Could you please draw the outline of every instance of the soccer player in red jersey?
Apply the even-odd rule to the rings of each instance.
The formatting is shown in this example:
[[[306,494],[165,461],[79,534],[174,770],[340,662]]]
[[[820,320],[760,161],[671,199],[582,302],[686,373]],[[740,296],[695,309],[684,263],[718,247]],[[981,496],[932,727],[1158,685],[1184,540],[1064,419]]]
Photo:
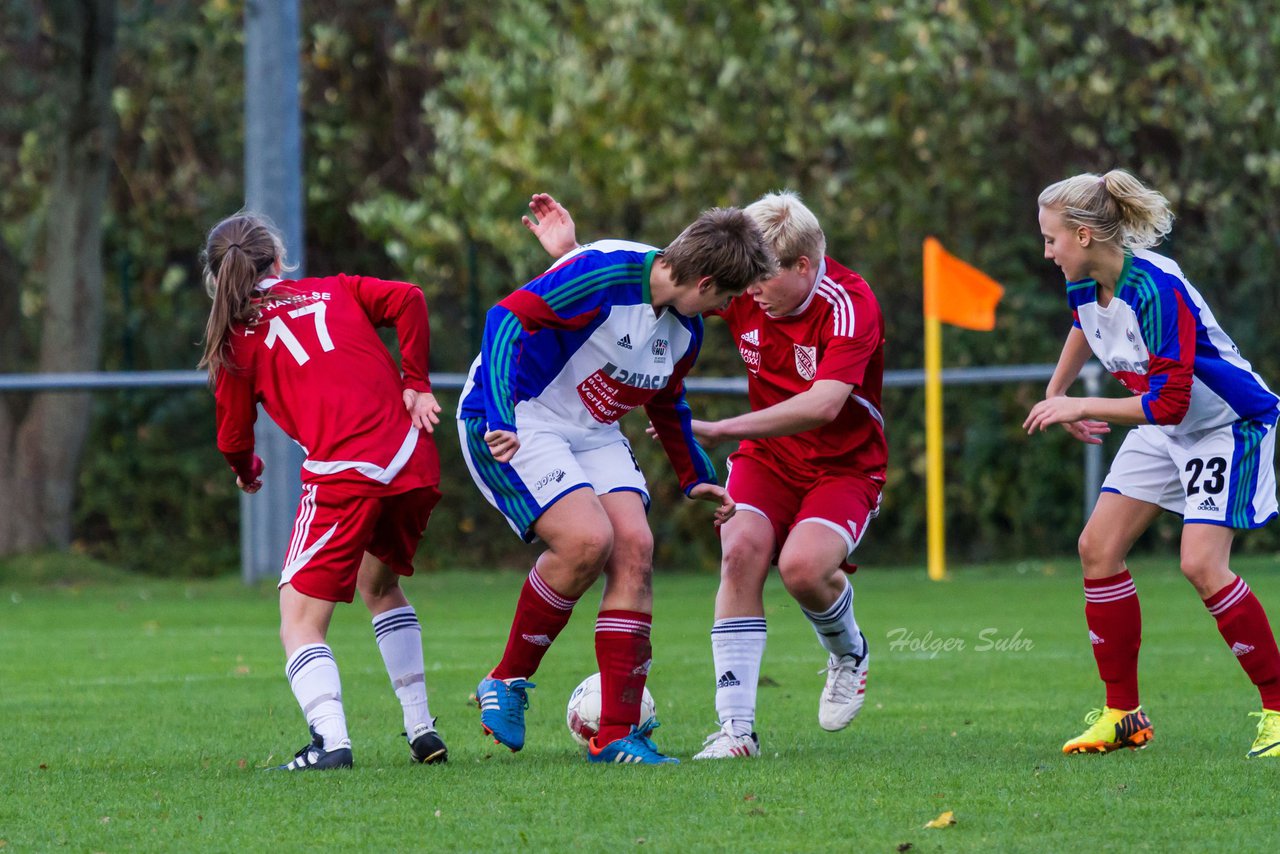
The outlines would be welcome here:
[[[1277,515],[1274,457],[1280,402],[1217,322],[1212,311],[1173,259],[1151,251],[1171,230],[1173,217],[1166,198],[1122,169],[1100,175],[1083,173],[1047,186],[1038,199],[1044,255],[1062,270],[1074,322],[1043,400],[1033,407],[1023,425],[1031,433],[1058,423],[1080,441],[1097,444],[1110,423],[1131,425],[1079,540],[1089,640],[1106,695],[1104,706],[1087,714],[1085,731],[1062,746],[1066,755],[1146,747],[1154,728],[1139,699],[1138,662],[1143,624],[1137,589],[1124,561],[1133,544],[1164,510],[1182,516],[1180,568],[1215,620],[1221,636],[1259,692],[1262,709],[1250,758],[1280,757],[1280,654],[1267,614],[1248,584],[1230,569],[1230,554],[1236,531],[1262,527]],[[1065,394],[1091,354],[1133,394],[1126,398],[1079,398]]]
[[[351,602],[357,589],[373,617],[374,634],[402,708],[412,759],[433,764],[445,761],[448,753],[434,726],[427,702],[420,624],[398,581],[413,572],[412,559],[439,495],[439,462],[432,435],[440,411],[428,379],[429,330],[427,309],[421,290],[413,284],[349,275],[285,280],[286,256],[282,238],[264,217],[242,212],[218,223],[209,233],[203,254],[206,288],[213,300],[201,366],[207,368],[216,399],[217,443],[246,494],[260,490],[264,464],[254,453],[254,426],[258,405],[307,452],[302,468],[303,493],[280,582],[281,637],[287,659],[286,676],[311,729],[312,741],[280,770],[314,770],[351,767],[352,757],[337,666],[325,637],[336,601]],[[401,369],[397,367],[375,329],[394,325],[401,348]]]
[[[590,763],[671,764],[648,736],[656,723],[639,718],[651,657],[653,539],[646,516],[650,499],[646,481],[617,422],[629,411],[642,405],[657,429],[686,497],[714,504],[717,523],[732,517],[734,504],[716,481],[714,466],[693,435],[682,382],[701,350],[704,311],[723,306],[753,283],[774,274],[774,261],[757,226],[738,208],[706,210],[664,249],[628,241],[607,240],[583,246],[488,311],[482,348],[472,367],[457,414],[463,453],[476,485],[522,539],[546,544],[521,589],[503,657],[477,686],[482,727],[499,743],[516,752],[524,747],[530,680],[584,593],[603,575],[605,581],[594,637],[602,690],[600,727],[586,749]]]
[[[861,277],[825,255],[825,237],[815,217],[793,192],[768,194],[745,209],[761,228],[779,261],[779,275],[754,285],[718,313],[726,320],[747,368],[750,412],[719,421],[691,423],[695,436],[706,445],[738,440],[726,487],[741,511],[721,527],[722,562],[712,635],[719,728],[694,759],[746,757],[760,752],[754,725],[757,686],[766,637],[762,590],[772,562],[776,562],[784,585],[800,605],[828,654],[827,679],[819,704],[819,725],[832,732],[846,727],[862,708],[869,660],[866,640],[854,619],[848,561],[878,510],[888,456],[880,407],[883,367],[884,322],[874,294]],[[534,195],[525,222],[553,256],[569,250],[576,243],[571,217],[551,196]]]

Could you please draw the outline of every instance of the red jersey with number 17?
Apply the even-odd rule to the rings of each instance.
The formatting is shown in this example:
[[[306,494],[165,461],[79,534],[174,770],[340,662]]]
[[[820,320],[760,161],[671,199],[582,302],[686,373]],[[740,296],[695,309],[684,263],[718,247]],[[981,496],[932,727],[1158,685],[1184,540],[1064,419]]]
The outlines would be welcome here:
[[[215,386],[218,446],[242,479],[254,445],[253,427],[259,402],[279,427],[303,448],[306,455],[301,474],[304,483],[324,483],[352,495],[394,494],[439,483],[439,460],[432,436],[413,426],[402,398],[403,389],[430,392],[428,372],[429,332],[427,309],[421,290],[413,284],[355,276],[340,275],[291,281],[268,279],[258,286],[253,321],[232,327],[227,364],[219,373]],[[403,377],[374,327],[395,326],[401,350]]]
[[[834,380],[855,386],[839,415],[827,424],[798,434],[742,441],[740,451],[758,453],[781,464],[781,474],[791,479],[812,480],[828,474],[861,474],[883,484],[888,456],[881,407],[884,361],[884,323],[877,300],[867,283],[858,274],[824,257],[808,299],[792,315],[769,316],[748,293],[735,298],[722,313],[749,372],[748,391],[751,410],[762,410],[806,391],[818,380]]]

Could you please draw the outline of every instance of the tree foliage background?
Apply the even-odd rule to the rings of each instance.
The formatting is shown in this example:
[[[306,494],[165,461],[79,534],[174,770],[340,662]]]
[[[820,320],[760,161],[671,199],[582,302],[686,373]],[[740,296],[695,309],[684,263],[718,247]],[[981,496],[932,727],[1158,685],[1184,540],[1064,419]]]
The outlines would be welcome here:
[[[1043,185],[1077,172],[1126,167],[1171,197],[1178,219],[1169,251],[1206,295],[1229,332],[1263,376],[1280,383],[1280,344],[1268,326],[1280,299],[1272,274],[1280,265],[1280,104],[1275,95],[1280,19],[1253,3],[1119,0],[1103,10],[1067,0],[824,2],[644,0],[421,2],[311,0],[302,4],[307,259],[313,274],[343,270],[410,279],[424,287],[433,316],[433,371],[464,371],[474,354],[485,308],[548,263],[518,221],[531,192],[550,191],[572,208],[582,239],[617,235],[663,245],[705,206],[747,203],[773,188],[795,188],[824,223],[831,255],[862,273],[877,292],[887,320],[889,369],[921,366],[920,242],[930,234],[1007,285],[995,333],[945,332],[947,366],[1053,362],[1070,323],[1057,270],[1042,259],[1034,199]],[[119,126],[107,204],[104,366],[133,369],[192,368],[207,308],[195,259],[205,229],[242,204],[242,2],[120,0],[115,111]],[[76,510],[78,547],[158,573],[233,571],[238,555],[235,488],[212,444],[212,404],[207,391],[98,393]],[[1071,551],[1081,520],[1081,449],[1060,432],[1028,439],[1018,426],[1043,389],[1034,385],[954,387],[946,391],[949,549],[955,557],[1028,556]],[[889,389],[884,397],[891,442],[891,472],[882,513],[859,554],[863,563],[920,562],[924,537],[923,399],[916,390]],[[39,246],[26,238],[44,214],[48,101],[35,98],[3,106],[6,177],[0,189],[6,243],[24,274],[22,295],[35,294]],[[529,556],[470,484],[449,425],[440,433],[446,495],[419,556],[425,565],[523,563]],[[684,502],[635,417],[626,423],[653,487],[659,568],[715,566],[716,545],[700,507]],[[699,376],[736,376],[742,368],[728,335],[712,320]],[[32,30],[5,26],[6,60],[19,56]],[[34,323],[41,307],[25,298],[3,327]],[[728,413],[744,400],[694,398],[695,408]],[[1246,537],[1245,548],[1272,549],[1277,534]],[[1150,536],[1148,546],[1177,534],[1170,519]]]

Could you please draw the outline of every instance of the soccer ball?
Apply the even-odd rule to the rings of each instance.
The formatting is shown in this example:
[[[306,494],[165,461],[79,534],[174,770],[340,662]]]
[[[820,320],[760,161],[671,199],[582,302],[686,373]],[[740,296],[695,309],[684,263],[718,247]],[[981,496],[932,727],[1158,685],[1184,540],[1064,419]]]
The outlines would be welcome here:
[[[595,673],[585,679],[573,690],[568,701],[566,713],[566,721],[569,732],[580,745],[587,746],[589,739],[596,735],[599,728],[601,709],[601,679],[599,673]],[[656,706],[653,698],[646,686],[642,696],[639,727],[642,730],[656,723]]]

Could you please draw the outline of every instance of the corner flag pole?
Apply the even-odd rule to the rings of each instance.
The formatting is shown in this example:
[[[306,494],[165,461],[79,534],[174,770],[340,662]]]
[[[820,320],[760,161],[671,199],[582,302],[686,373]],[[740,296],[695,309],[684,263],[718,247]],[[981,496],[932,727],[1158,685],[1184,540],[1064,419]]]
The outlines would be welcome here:
[[[926,240],[924,247],[924,315],[927,490],[926,494],[927,524],[928,577],[935,582],[946,578],[945,555],[944,475],[943,462],[941,356],[941,323],[937,307],[937,288],[940,245],[934,240]]]
[[[995,325],[995,309],[1004,292],[1004,288],[982,271],[949,254],[934,237],[927,237],[923,245],[927,474],[928,575],[933,581],[946,578],[945,557],[941,359],[941,322],[972,330],[991,331]]]

